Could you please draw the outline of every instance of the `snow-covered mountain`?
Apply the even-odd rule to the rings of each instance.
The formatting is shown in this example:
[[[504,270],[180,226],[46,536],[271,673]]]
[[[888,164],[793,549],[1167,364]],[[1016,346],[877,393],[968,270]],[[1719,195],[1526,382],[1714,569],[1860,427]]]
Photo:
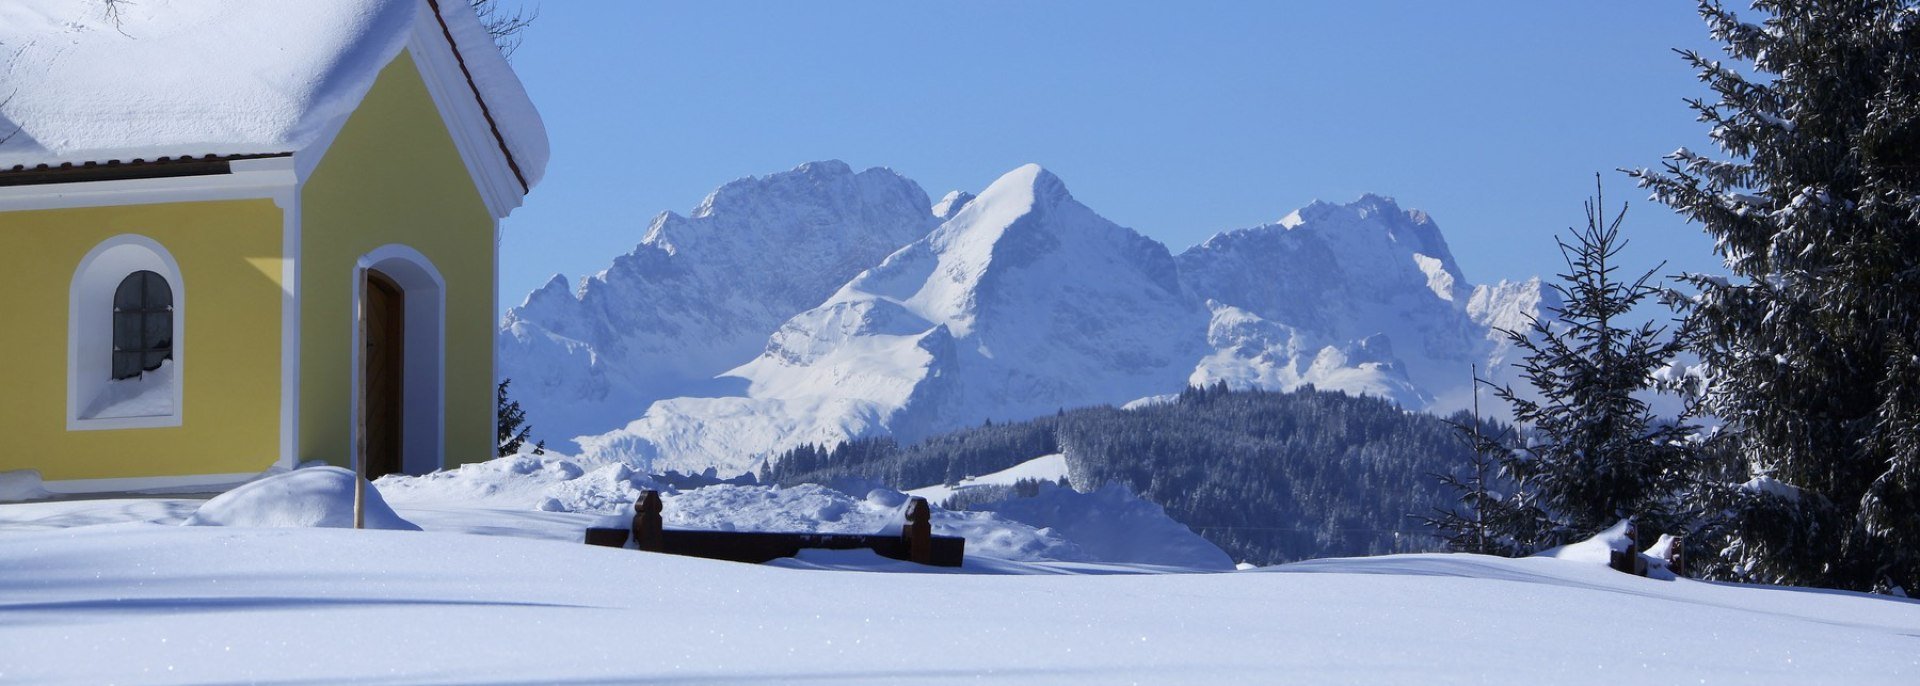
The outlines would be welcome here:
[[[1059,178],[1034,164],[1005,174],[925,238],[911,243],[852,280],[820,305],[791,318],[770,338],[762,354],[726,375],[747,384],[743,396],[662,400],[625,429],[581,441],[587,453],[660,469],[690,470],[713,465],[726,474],[757,467],[763,454],[807,443],[831,443],[884,430],[906,441],[991,418],[1025,418],[1066,407],[1126,401],[1183,387],[1196,359],[1205,353],[1206,311],[1182,286],[1174,259],[1163,245],[1099,216],[1073,198]]]
[[[1178,257],[1183,279],[1198,295],[1207,299],[1213,315],[1208,335],[1214,352],[1199,364],[1191,379],[1196,385],[1224,381],[1235,387],[1289,388],[1303,384],[1391,398],[1411,407],[1444,411],[1465,407],[1471,388],[1471,364],[1498,378],[1509,345],[1496,328],[1524,328],[1550,293],[1536,280],[1473,287],[1462,274],[1437,225],[1422,211],[1401,209],[1391,199],[1369,194],[1346,206],[1316,202],[1272,224],[1219,234]]]
[[[680,396],[725,393],[714,377],[759,353],[776,328],[795,313],[820,303],[849,279],[935,227],[927,194],[915,183],[885,168],[856,172],[840,161],[805,164],[784,173],[732,181],[712,193],[687,217],[669,211],[656,217],[635,249],[574,288],[559,274],[506,314],[497,344],[499,374],[514,381],[511,392],[528,410],[530,423],[542,436],[558,439],[613,430],[642,415],[653,401]]]
[[[1477,286],[1466,280],[1434,221],[1373,194],[1346,205],[1316,202],[1268,225],[1220,234],[1176,257],[1158,242],[1110,222],[1076,200],[1057,176],[1032,164],[1007,173],[977,196],[956,190],[932,205],[917,185],[884,169],[856,173],[840,162],[825,162],[721,187],[689,218],[662,214],[639,247],[573,293],[558,279],[509,313],[501,338],[501,365],[540,433],[551,439],[575,437],[584,453],[652,470],[743,472],[787,447],[886,433],[907,441],[981,421],[1022,419],[1068,407],[1125,402],[1220,380],[1237,387],[1290,389],[1303,385],[1388,397],[1414,409],[1447,411],[1467,405],[1472,365],[1497,378],[1511,351],[1495,327],[1518,328],[1554,303],[1538,280]]]

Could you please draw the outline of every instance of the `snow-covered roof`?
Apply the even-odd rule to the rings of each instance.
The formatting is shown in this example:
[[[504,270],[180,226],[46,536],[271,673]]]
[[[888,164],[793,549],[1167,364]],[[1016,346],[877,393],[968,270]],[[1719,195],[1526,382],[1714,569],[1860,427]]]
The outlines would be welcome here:
[[[121,0],[5,0],[0,11],[0,170],[96,162],[295,153],[319,142],[356,108],[382,70],[406,45],[416,29],[453,47],[472,93],[495,131],[485,135],[501,148],[525,191],[540,181],[548,157],[548,143],[541,119],[521,84],[464,0]]]

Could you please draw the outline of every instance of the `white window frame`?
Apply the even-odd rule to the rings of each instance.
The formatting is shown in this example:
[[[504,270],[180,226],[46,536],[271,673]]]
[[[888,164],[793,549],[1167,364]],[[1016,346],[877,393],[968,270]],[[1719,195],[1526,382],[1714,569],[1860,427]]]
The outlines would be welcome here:
[[[170,252],[156,240],[137,234],[121,234],[103,241],[87,253],[76,268],[70,285],[67,336],[67,430],[74,431],[180,427],[183,423],[184,412],[186,291],[180,268]],[[164,277],[172,293],[173,314],[171,411],[167,414],[117,417],[89,417],[82,415],[107,387],[112,378],[112,313],[114,292],[126,277],[138,271],[152,271]]]

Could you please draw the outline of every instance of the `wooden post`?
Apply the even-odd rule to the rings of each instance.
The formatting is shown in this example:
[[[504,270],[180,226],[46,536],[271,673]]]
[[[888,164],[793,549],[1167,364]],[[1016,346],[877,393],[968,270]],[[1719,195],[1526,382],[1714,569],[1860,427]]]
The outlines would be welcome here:
[[[1629,520],[1625,533],[1628,543],[1627,551],[1612,551],[1610,558],[1610,566],[1617,571],[1646,577],[1647,572],[1643,561],[1640,556],[1639,534],[1637,524]]]
[[[907,540],[909,559],[913,562],[921,564],[932,564],[932,540],[930,518],[930,508],[926,499],[922,497],[912,497],[906,511],[906,524],[903,530],[903,535]]]
[[[1675,575],[1683,578],[1687,575],[1686,571],[1685,540],[1684,536],[1675,536],[1671,539],[1666,558],[1669,570]]]
[[[355,529],[364,529],[365,489],[367,466],[367,407],[365,392],[367,382],[366,367],[366,271],[364,267],[354,269],[355,286],[353,350],[350,357],[355,366],[352,404],[357,408],[354,419],[354,442],[352,460],[354,464],[354,487],[353,520]]]
[[[635,503],[635,513],[632,524],[632,534],[638,549],[643,551],[664,552],[663,520],[661,514],[663,507],[658,491],[647,490],[640,501]]]

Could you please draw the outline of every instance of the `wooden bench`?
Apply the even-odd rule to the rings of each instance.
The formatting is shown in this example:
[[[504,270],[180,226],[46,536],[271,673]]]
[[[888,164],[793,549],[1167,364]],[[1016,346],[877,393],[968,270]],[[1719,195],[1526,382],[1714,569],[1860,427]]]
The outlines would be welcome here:
[[[712,531],[665,529],[661,515],[662,505],[658,492],[649,489],[637,503],[631,529],[594,527],[587,529],[585,539],[588,544],[626,548],[630,540],[638,550],[758,564],[796,555],[803,549],[869,549],[884,557],[936,566],[959,567],[963,562],[965,540],[959,537],[931,535],[930,507],[924,498],[913,497],[908,504],[905,524],[900,535]]]

